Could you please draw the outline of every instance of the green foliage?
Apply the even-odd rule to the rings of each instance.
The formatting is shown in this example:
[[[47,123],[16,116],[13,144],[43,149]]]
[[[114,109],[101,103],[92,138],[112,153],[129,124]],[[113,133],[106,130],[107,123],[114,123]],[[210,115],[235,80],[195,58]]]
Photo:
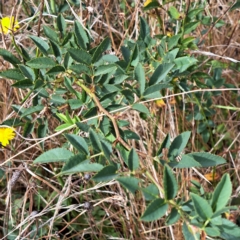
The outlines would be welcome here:
[[[144,100],[152,101],[160,99],[169,91],[176,93],[185,93],[198,87],[202,89],[222,86],[225,80],[221,78],[221,68],[214,68],[211,76],[200,71],[198,64],[199,60],[188,54],[188,49],[195,49],[197,40],[193,37],[186,36],[194,31],[200,23],[197,16],[204,10],[200,8],[195,10],[191,5],[186,17],[173,6],[167,10],[173,27],[177,33],[173,36],[160,36],[151,37],[150,28],[144,19],[140,17],[140,33],[137,41],[126,41],[122,49],[122,59],[106,53],[111,47],[111,38],[105,38],[97,47],[92,47],[92,40],[84,26],[78,22],[74,22],[73,28],[67,28],[67,22],[61,14],[56,18],[56,29],[44,26],[45,38],[33,36],[29,36],[35,47],[35,56],[28,54],[22,49],[18,57],[4,49],[0,49],[0,55],[15,68],[0,72],[0,76],[14,80],[13,86],[29,90],[29,94],[25,100],[30,99],[30,94],[35,95],[31,106],[26,109],[20,106],[13,106],[14,111],[18,112],[20,124],[24,126],[24,136],[37,129],[38,137],[44,138],[48,131],[48,118],[40,113],[44,110],[43,101],[47,102],[48,111],[58,123],[55,131],[63,131],[64,146],[45,151],[34,160],[33,164],[44,164],[48,163],[59,164],[62,168],[57,176],[84,173],[96,174],[91,179],[96,182],[116,180],[130,194],[141,193],[148,205],[142,215],[141,220],[146,222],[155,221],[165,217],[166,225],[172,225],[179,221],[183,221],[182,230],[185,239],[199,239],[200,234],[191,230],[195,228],[211,237],[217,237],[229,240],[240,237],[240,233],[235,225],[223,217],[223,213],[227,212],[232,208],[227,205],[231,196],[231,185],[230,176],[226,173],[210,195],[206,195],[201,185],[198,192],[190,193],[188,201],[178,192],[179,188],[178,184],[182,179],[175,174],[176,169],[199,167],[214,167],[226,163],[225,159],[216,155],[205,152],[194,152],[186,153],[191,135],[190,131],[183,132],[171,140],[169,135],[157,146],[151,146],[151,156],[141,152],[136,148],[130,146],[130,140],[136,142],[133,146],[137,146],[140,142],[145,144],[145,140],[132,129],[130,122],[117,119],[114,113],[129,109],[137,111],[141,117],[144,113],[148,118],[156,118]],[[187,101],[184,105],[180,96],[178,100],[180,109],[185,111],[186,120],[198,122],[198,133],[205,143],[209,142],[210,136],[209,131],[216,125],[208,119],[216,113],[212,107],[212,95],[221,93],[203,92],[205,93],[186,94]],[[151,162],[154,169],[163,172],[163,178],[157,182],[144,166],[146,159]],[[152,1],[144,10],[154,9],[160,6],[158,1]],[[63,113],[59,110],[66,104],[71,110],[71,114],[67,111]],[[52,2],[51,8],[53,13],[59,11]],[[32,121],[36,113],[40,115],[38,121]],[[76,112],[81,107],[81,116]],[[204,81],[198,80],[204,76]],[[163,150],[168,150],[167,156]],[[40,145],[44,150],[44,143]]]
[[[52,149],[48,151],[45,152],[34,160],[34,163],[42,163],[59,162],[66,162],[69,158],[73,156],[73,153],[66,149],[62,148],[55,148],[57,149]]]
[[[144,221],[148,221],[146,222],[153,221],[159,219],[163,216],[164,216],[168,208],[168,204],[166,203],[164,199],[158,198],[154,200],[153,200],[148,206],[143,215],[141,218]]]
[[[170,200],[176,197],[178,188],[177,182],[170,168],[166,166],[165,165],[164,170],[163,176],[164,190],[166,200]]]

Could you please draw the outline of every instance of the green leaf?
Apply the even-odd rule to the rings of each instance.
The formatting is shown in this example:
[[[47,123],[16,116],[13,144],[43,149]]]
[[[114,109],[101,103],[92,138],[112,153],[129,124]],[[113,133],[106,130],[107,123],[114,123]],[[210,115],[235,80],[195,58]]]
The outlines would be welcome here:
[[[83,137],[73,134],[65,134],[65,136],[70,143],[80,152],[86,155],[89,155],[88,145],[87,144]]]
[[[174,47],[177,46],[179,40],[182,36],[182,34],[178,34],[176,35],[175,35],[169,38],[168,41],[168,50],[170,50]]]
[[[91,71],[89,67],[87,65],[83,64],[76,64],[69,67],[71,68],[68,68],[78,74],[86,73],[87,75],[91,75]]]
[[[54,130],[56,131],[60,131],[65,130],[70,127],[73,127],[74,124],[67,123],[65,124],[60,125]]]
[[[119,59],[116,55],[110,54],[105,54],[107,55],[103,55],[98,61],[94,63],[94,66],[97,66],[95,67],[106,64],[107,63],[115,63],[119,61]]]
[[[37,136],[38,138],[42,138],[46,137],[47,132],[48,128],[48,122],[49,121],[45,120],[42,125],[41,123],[38,127],[37,132]],[[44,142],[41,142],[40,145],[43,150],[44,148]]]
[[[57,18],[57,24],[58,30],[62,33],[60,34],[64,34],[66,30],[66,22],[63,16],[61,15],[60,14]]]
[[[182,230],[184,237],[185,240],[200,240],[200,234],[198,232],[196,233],[193,232],[193,229],[190,229],[190,226],[187,226],[187,225],[184,221],[183,225]]]
[[[133,194],[135,194],[135,193],[138,189],[139,188],[138,184],[140,180],[134,177],[118,177],[116,180],[124,187],[128,190]]]
[[[177,209],[176,208],[172,208],[171,211],[166,220],[166,224],[168,225],[172,225],[178,221],[181,216],[180,215]]]
[[[190,43],[192,43],[195,39],[195,37],[188,37],[184,39],[181,41],[181,44],[186,46]]]
[[[97,115],[98,113],[97,114],[98,108],[96,107],[92,107],[94,108],[90,108],[89,111],[88,109],[86,113],[84,113],[84,117],[86,118],[90,118]]]
[[[237,0],[231,8],[230,11],[232,11],[236,9],[240,8],[240,0]]]
[[[145,18],[140,17],[140,33],[139,35],[140,39],[145,40],[150,34],[150,29],[147,23],[144,19]]]
[[[60,46],[55,42],[50,40],[50,43],[55,57],[59,64],[61,63],[62,57],[62,52]]]
[[[151,201],[159,197],[159,191],[155,184],[150,184],[148,187],[144,188],[141,189],[142,192],[146,201]]]
[[[69,105],[72,110],[74,110],[78,109],[83,105],[84,105],[82,101],[78,99],[69,99],[68,102]]]
[[[196,14],[197,16],[200,12],[204,11],[204,8],[197,8],[190,10],[187,15],[187,17],[191,19],[195,17],[196,17]]]
[[[57,65],[52,68],[48,70],[46,74],[49,75],[57,75],[57,74],[65,72],[65,68],[64,67],[60,65]]]
[[[198,153],[193,153],[187,154],[188,156],[192,158],[196,161],[201,164],[202,167],[208,167],[215,166],[226,163],[226,160],[223,158],[219,156],[204,152],[196,152]]]
[[[129,130],[125,130],[124,133],[124,138],[125,136],[127,140],[128,139],[140,140],[140,137],[134,132]]]
[[[133,52],[131,56],[131,58],[130,62],[131,66],[136,67],[138,65],[139,61],[139,49],[137,44],[135,44],[135,46]]]
[[[27,52],[23,46],[19,46],[21,50],[22,55],[25,61],[27,61],[31,59],[31,58],[28,51]]]
[[[211,205],[214,212],[218,211],[223,208],[225,207],[231,196],[232,190],[232,186],[229,174],[224,174],[224,175],[221,179],[221,180],[217,185],[214,190],[211,202]]]
[[[105,157],[109,160],[111,159],[110,156],[112,152],[112,146],[108,141],[104,140],[100,140],[102,148],[102,150],[104,154]]]
[[[75,5],[73,6],[79,7],[80,5],[80,0],[70,0],[71,3]]]
[[[171,143],[170,139],[170,135],[168,133],[165,138],[157,152],[156,156],[163,156],[163,152],[162,154],[163,149],[168,148],[170,147]]]
[[[213,222],[213,224],[218,225],[214,223],[217,217],[220,217],[222,220],[222,214],[225,213],[230,212],[228,211],[233,211],[237,210],[237,206],[231,206],[223,208],[222,209],[216,212],[215,211],[212,217],[211,222]],[[231,203],[232,205],[232,202]]]
[[[55,94],[51,96],[51,101],[50,102],[58,105],[65,104],[67,100],[62,97],[61,95]]]
[[[165,79],[167,75],[174,66],[176,64],[170,63],[165,63],[160,65],[159,65],[155,71],[154,72],[150,79],[149,84],[149,86],[159,83],[159,82],[164,80]]]
[[[69,121],[67,117],[65,117],[67,116],[61,113],[56,113],[57,117],[61,120],[66,123],[69,123],[68,121]],[[74,122],[70,121],[70,124],[74,124],[72,123]]]
[[[161,61],[168,63],[173,63],[173,62],[177,55],[179,51],[179,48],[174,48],[173,50],[169,51],[163,56],[163,60]]]
[[[6,70],[0,73],[0,76],[10,79],[19,81],[25,79],[24,75],[17,69],[9,69],[7,70]]]
[[[21,64],[21,61],[10,52],[4,49],[0,48],[0,56],[2,56],[4,60],[10,63],[16,67],[17,67],[17,64]]]
[[[184,35],[191,33],[194,29],[195,30],[200,23],[198,20],[197,22],[193,22],[187,23],[184,27]]]
[[[187,168],[198,167],[202,167],[200,163],[196,161],[195,160],[195,159],[190,156],[186,155],[182,155],[181,158],[181,160],[179,162],[175,161],[173,161],[169,163],[168,163],[171,168]]]
[[[219,229],[221,233],[221,237],[222,239],[231,240],[239,240],[240,238],[240,230],[239,226],[234,223],[231,221],[227,219],[222,218],[222,225],[218,226],[218,230]]]
[[[95,71],[94,76],[98,76],[104,74],[110,73],[116,71],[117,67],[115,64],[111,64],[107,65],[103,65],[97,68],[96,73]]]
[[[78,49],[70,48],[71,49],[67,49],[67,50],[72,58],[76,61],[80,63],[81,63],[85,64],[89,66],[91,63],[92,58],[90,54],[86,51],[82,49]]]
[[[81,24],[77,21],[75,21],[74,24],[74,32],[76,36],[77,42],[78,44],[81,48],[86,50],[87,49],[87,45],[89,42],[89,40],[86,32]]]
[[[24,125],[23,132],[23,136],[26,137],[27,137],[33,132],[34,128],[34,123],[30,122],[26,122]]]
[[[86,156],[81,154],[78,154],[70,158],[69,159],[64,166],[61,171],[61,174],[72,174],[82,172],[97,172],[103,169],[103,167],[101,164],[97,163],[91,163],[90,160],[86,160]]]
[[[146,6],[144,3],[144,11],[147,11],[153,9],[161,7],[160,6],[159,2],[157,0],[154,0],[150,1]],[[146,0],[145,2],[147,2]]]
[[[101,57],[103,53],[111,47],[111,42],[110,38],[106,37],[108,38],[106,38],[100,43],[96,49],[93,54],[92,61],[92,63],[94,63],[98,61]]]
[[[56,32],[51,28],[45,25],[44,24],[43,28],[45,35],[51,40],[57,43],[58,41],[58,36]]]
[[[100,122],[100,126],[99,127],[104,135],[105,136],[106,136],[111,132],[112,128],[112,124],[108,117],[104,116],[101,120]],[[107,143],[109,143],[108,141]]]
[[[138,63],[134,71],[135,77],[139,84],[139,90],[141,95],[143,95],[145,88],[146,81],[145,76],[144,68],[143,68],[141,63]]]
[[[173,174],[171,169],[166,165],[164,167],[163,177],[164,193],[164,195],[166,200],[170,200],[174,198],[176,196],[178,188],[178,185],[176,180]]]
[[[140,112],[147,114],[149,117],[150,115],[150,113],[147,107],[143,104],[138,103],[134,103],[132,106],[132,109],[137,111]]]
[[[27,109],[19,105],[16,105],[12,104],[12,107],[14,111],[18,114],[21,114]],[[30,116],[28,116],[24,119],[28,121],[32,121],[32,117]]]
[[[127,164],[129,169],[132,171],[134,171],[138,169],[139,165],[139,160],[138,155],[134,149],[135,148],[132,148],[128,156],[128,164]]]
[[[210,222],[213,227],[213,225],[217,226],[222,224],[222,216],[219,216],[223,213],[221,213],[217,216],[213,216],[216,214],[214,213],[211,219],[211,222]],[[225,210],[226,213],[228,210]]]
[[[179,156],[186,146],[189,140],[191,133],[190,131],[187,131],[182,133],[175,138],[170,146],[168,154],[168,158],[173,161],[177,156]]]
[[[25,79],[23,80],[18,81],[15,83],[11,85],[14,87],[15,87],[23,89],[30,88],[34,86],[33,82],[29,79]]]
[[[43,110],[44,108],[44,106],[42,105],[38,105],[36,106],[30,107],[25,110],[21,115],[21,118],[23,118],[33,113],[39,112]]]
[[[170,6],[169,10],[168,8],[168,13],[171,18],[177,20],[180,18],[180,14],[177,9],[173,6]]]
[[[64,57],[64,61],[63,64],[66,69],[69,69],[73,62],[73,60],[68,52],[67,52]]]
[[[63,39],[61,42],[61,46],[64,46],[66,50],[67,49],[70,47],[72,47],[73,44],[76,49],[77,47],[77,46],[74,40],[75,40],[74,38],[74,34],[72,32],[68,32],[64,35],[60,34],[60,38],[64,38]]]
[[[134,96],[134,92],[132,90],[128,89],[125,89],[121,91],[122,95],[125,96],[125,97],[129,104],[133,104],[134,100],[135,100]]]
[[[185,57],[180,57],[175,59],[174,62],[176,65],[180,73],[185,71],[186,70],[191,66],[195,64],[197,63],[195,62],[199,61],[195,58],[193,57],[183,56]]]
[[[66,162],[69,158],[73,156],[73,153],[68,150],[64,148],[55,148],[43,153],[33,161],[34,164],[38,163],[42,164],[42,163],[59,162]]]
[[[219,230],[217,229],[219,228],[213,227],[206,227],[204,230],[208,236],[213,237],[219,237],[221,234]]]
[[[166,220],[166,225],[172,225],[178,221],[181,216],[180,215],[177,209],[176,208],[172,208],[171,211]]]
[[[109,181],[115,179],[118,175],[117,173],[116,175],[117,168],[116,166],[110,165],[105,167],[97,173],[93,178],[94,181],[99,181],[97,182],[104,181]]]
[[[118,149],[121,156],[123,160],[126,165],[128,164],[128,159],[129,151],[126,150],[122,145],[118,144],[117,144],[116,148]],[[113,142],[115,139],[114,137]]]
[[[35,58],[25,63],[29,66],[29,67],[37,69],[48,69],[54,67],[56,65],[55,61],[50,58],[46,57],[37,57],[39,58]]]
[[[56,113],[58,117],[59,116],[60,118],[61,115],[65,117],[62,118],[66,119],[64,121],[68,123],[74,124],[75,123],[74,119],[71,118],[67,110],[65,114],[66,115],[64,115],[60,113],[58,113],[60,114]]]
[[[87,123],[77,122],[76,123],[76,124],[79,129],[84,132],[88,132],[90,128],[90,127]]]
[[[211,207],[207,201],[203,198],[193,193],[190,193],[193,203],[195,209],[199,217],[203,219],[205,221],[210,220],[213,214],[212,208]]]
[[[29,36],[30,40],[31,38],[32,40],[41,52],[46,56],[48,56],[48,53],[49,47],[48,43],[43,40],[42,38],[35,36]]]
[[[166,204],[164,199],[159,198],[154,200],[148,205],[148,206],[143,215],[141,218],[141,220],[147,222],[154,221],[159,219],[163,216],[164,216],[168,208],[168,204]]]
[[[146,89],[143,94],[143,95],[146,99],[147,96],[148,98],[151,97],[152,94],[156,92],[158,92],[161,90],[166,89],[172,87],[172,85],[168,84],[164,84],[160,83],[160,84],[153,85],[147,88]],[[159,92],[160,97],[161,97],[161,95]]]
[[[33,81],[37,78],[36,77],[35,73],[31,68],[21,64],[20,63],[19,67],[21,71],[25,76],[27,78]]]
[[[130,55],[131,53],[129,48],[124,46],[121,46],[122,55],[126,63],[129,64],[130,59]]]
[[[94,130],[90,128],[89,133],[89,137],[92,144],[92,145],[94,152],[98,153],[102,151],[102,149],[100,141],[98,136]]]

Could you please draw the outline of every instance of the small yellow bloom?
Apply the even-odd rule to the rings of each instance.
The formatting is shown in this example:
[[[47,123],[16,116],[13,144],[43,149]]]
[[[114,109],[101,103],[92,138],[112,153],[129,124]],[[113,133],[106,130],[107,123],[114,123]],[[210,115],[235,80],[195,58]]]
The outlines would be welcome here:
[[[161,108],[165,106],[166,105],[164,101],[165,100],[160,99],[158,100],[155,101],[155,102],[157,106],[157,107]]]
[[[144,3],[144,7],[148,6],[149,4],[153,2],[153,0],[146,0]]]
[[[215,172],[216,173],[212,172],[209,172],[211,173],[204,174],[204,176],[207,180],[212,181],[217,181],[221,178],[220,174]]]
[[[0,20],[1,27],[0,25],[0,32],[6,35],[7,34],[11,32],[14,32],[20,27],[18,21],[13,17],[5,17]]]
[[[9,146],[9,141],[13,139],[15,136],[14,128],[8,127],[1,127],[0,125],[0,142],[1,146],[6,147],[8,144]]]
[[[169,31],[168,30],[166,34],[168,37],[172,37],[173,35],[173,33]]]

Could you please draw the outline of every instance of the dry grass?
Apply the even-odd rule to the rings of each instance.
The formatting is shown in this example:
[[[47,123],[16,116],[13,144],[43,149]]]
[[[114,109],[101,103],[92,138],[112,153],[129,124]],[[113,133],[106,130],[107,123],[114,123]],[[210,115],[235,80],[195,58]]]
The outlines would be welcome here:
[[[86,180],[82,174],[57,179],[54,174],[60,170],[55,165],[33,167],[32,162],[42,151],[34,131],[30,136],[24,138],[19,134],[12,143],[14,151],[0,150],[0,163],[2,167],[7,168],[7,178],[2,177],[0,184],[1,199],[0,204],[0,215],[1,229],[0,238],[8,239],[3,230],[8,228],[9,223],[13,220],[15,230],[19,230],[19,235],[14,239],[30,239],[31,232],[30,227],[33,223],[44,232],[42,239],[86,239],[88,233],[90,239],[114,239],[104,234],[106,228],[114,229],[121,237],[115,239],[182,239],[181,223],[171,226],[166,226],[162,220],[151,223],[144,223],[139,220],[146,206],[141,194],[132,195],[128,193],[115,181],[104,183],[96,184],[90,180]],[[120,57],[120,48],[125,38],[136,39],[139,33],[139,16],[145,16],[150,24],[152,33],[156,35],[160,32],[157,19],[143,12],[143,2],[138,0],[132,1],[107,0],[95,1],[89,0],[87,9],[73,7],[68,13],[75,18],[81,19],[84,24],[91,26],[91,34],[95,39],[94,44],[98,44],[105,36],[110,36],[112,43],[112,51]],[[172,112],[168,98],[165,107],[158,109],[153,102],[149,104],[150,110],[159,117],[144,122],[138,115],[131,111],[126,111],[120,118],[129,120],[131,129],[142,137],[142,141],[130,143],[135,147],[151,156],[152,152],[157,150],[167,133],[173,138],[183,131],[191,129],[192,133],[191,145],[187,151],[200,151],[199,144],[200,139],[197,132],[195,123],[184,120],[184,113],[175,105]],[[240,42],[239,29],[239,11],[224,13],[229,5],[228,1],[212,1],[205,10],[205,15],[220,17],[228,24],[220,29],[213,28],[205,38],[197,54],[201,55],[203,51],[213,53],[217,56],[209,56],[209,60],[213,59],[220,60],[229,63],[224,57],[226,57],[239,61]],[[234,186],[234,193],[238,194],[240,179],[238,172],[240,162],[239,157],[239,124],[237,111],[228,111],[223,115],[220,108],[213,120],[217,124],[225,123],[228,135],[227,139],[220,133],[216,133],[215,141],[212,146],[204,146],[207,151],[216,153],[226,158],[229,164],[223,167],[218,167],[217,171],[222,175],[225,171],[231,174]],[[15,1],[4,1],[11,2],[11,6],[2,4],[2,16],[13,15],[20,19],[21,27],[15,35],[16,41],[21,46],[32,46],[27,36],[31,34],[35,35],[39,34],[38,25],[38,15],[41,8],[41,1],[26,0],[24,5],[15,5]],[[12,104],[20,104],[26,95],[27,91],[11,88],[12,80],[0,78],[0,123],[18,115],[10,109]],[[177,170],[176,175],[182,180],[179,186],[178,197],[188,196],[187,192],[190,185],[190,179],[199,179],[207,189],[212,189],[212,186],[193,170]],[[45,141],[45,149],[50,149],[62,145],[61,132],[53,133],[58,122],[49,120],[49,136]],[[239,107],[239,103],[228,90],[212,100],[218,105]],[[157,182],[162,182],[162,169],[156,170],[153,166],[151,157],[141,160]],[[239,72],[229,68],[223,71],[223,77],[230,83],[239,88]],[[54,16],[49,9],[48,1],[44,1],[46,7],[40,25],[51,25]],[[14,52],[10,36],[2,36],[1,47]],[[31,105],[32,97],[21,105],[26,108]],[[1,70],[9,69],[11,67],[2,61]],[[31,11],[30,6],[35,10],[34,17],[26,16]],[[162,15],[167,26],[168,17],[166,13],[162,11]],[[211,170],[205,169],[200,170],[203,175]],[[74,212],[75,216],[70,218],[69,212]],[[20,133],[24,130],[20,127],[16,130]],[[196,31],[199,36],[202,29],[200,28]],[[69,28],[73,21],[69,20]],[[100,216],[97,220],[93,216]],[[229,145],[232,140],[233,146]],[[124,4],[125,10],[121,8]],[[140,178],[145,177],[139,174]],[[43,113],[47,116],[48,112]]]

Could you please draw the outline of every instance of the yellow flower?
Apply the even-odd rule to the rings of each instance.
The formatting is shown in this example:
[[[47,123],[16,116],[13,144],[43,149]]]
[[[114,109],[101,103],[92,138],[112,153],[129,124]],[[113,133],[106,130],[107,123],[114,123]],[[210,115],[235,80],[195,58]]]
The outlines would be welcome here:
[[[172,37],[173,35],[174,34],[170,31],[167,31],[166,35],[169,37]]]
[[[204,174],[204,177],[208,180],[214,182],[212,181],[216,181],[220,180],[221,176],[219,173],[215,172],[209,172],[211,173]]]
[[[14,32],[20,27],[18,21],[13,17],[5,17],[0,20],[1,27],[0,25],[0,32],[6,35],[7,34],[13,31]]]
[[[153,0],[146,0],[144,3],[144,7],[148,6],[152,1],[153,3]]]
[[[8,144],[9,146],[9,140],[12,140],[15,136],[14,128],[8,127],[1,127],[0,125],[0,142],[1,146],[6,147]]]
[[[165,106],[166,105],[164,101],[165,100],[160,99],[158,100],[155,101],[155,102],[157,106],[157,107],[161,108]]]

